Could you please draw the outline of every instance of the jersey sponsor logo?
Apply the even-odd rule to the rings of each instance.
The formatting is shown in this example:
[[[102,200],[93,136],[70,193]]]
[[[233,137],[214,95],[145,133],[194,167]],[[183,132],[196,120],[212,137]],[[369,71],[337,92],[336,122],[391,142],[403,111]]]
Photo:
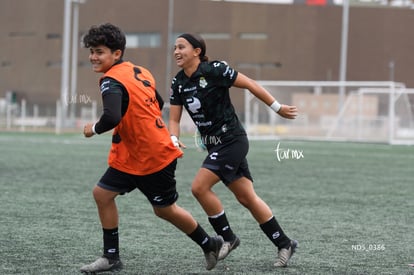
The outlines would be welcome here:
[[[224,76],[222,77],[229,77],[229,79],[233,79],[235,71],[229,66],[228,66],[227,62],[223,61],[221,62],[215,62],[213,63],[213,67],[219,67],[224,65],[226,68],[222,75]]]
[[[189,87],[184,89],[183,91],[184,93],[187,92],[191,92],[197,90],[197,87],[195,86],[191,87]]]
[[[198,98],[194,97],[191,97],[186,99],[188,105],[188,109],[193,113],[198,113],[198,110],[201,108],[201,104]]]
[[[149,97],[145,99],[145,105],[149,107],[153,105],[153,104],[158,102],[156,98],[157,97]]]
[[[202,127],[211,126],[212,124],[212,122],[210,121],[202,122],[196,121],[195,123],[198,127]]]
[[[204,119],[205,115],[204,117],[204,114],[200,113],[201,114],[196,114],[192,116],[192,118],[197,119],[197,118],[200,119]]]
[[[205,78],[204,77],[200,77],[199,84],[200,87],[205,88],[208,84]]]
[[[229,76],[229,79],[233,79],[234,75],[234,70],[228,66],[227,65],[225,72],[223,73],[223,77]]]

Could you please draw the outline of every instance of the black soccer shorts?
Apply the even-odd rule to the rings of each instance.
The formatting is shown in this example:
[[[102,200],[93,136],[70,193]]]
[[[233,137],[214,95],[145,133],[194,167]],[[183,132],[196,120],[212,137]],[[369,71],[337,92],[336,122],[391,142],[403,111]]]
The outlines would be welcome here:
[[[249,147],[247,136],[243,135],[239,136],[236,136],[229,140],[227,139],[220,140],[216,145],[208,149],[208,155],[203,162],[202,167],[207,169],[216,174],[225,185],[227,185],[236,180],[242,177],[245,177],[253,181],[249,169],[246,157]]]
[[[143,193],[154,207],[165,207],[171,205],[177,201],[178,197],[178,193],[176,190],[175,169],[176,171],[177,160],[175,160],[166,167],[158,172],[148,175],[141,176],[129,174],[110,167],[109,167],[100,180],[97,185],[107,190],[120,193],[121,195],[132,191],[137,188]]]

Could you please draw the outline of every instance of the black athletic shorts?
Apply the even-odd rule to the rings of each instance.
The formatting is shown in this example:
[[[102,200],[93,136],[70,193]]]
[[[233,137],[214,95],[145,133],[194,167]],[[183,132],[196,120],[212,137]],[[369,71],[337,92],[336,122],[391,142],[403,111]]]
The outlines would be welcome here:
[[[217,140],[216,145],[208,148],[208,155],[203,162],[202,167],[208,169],[216,174],[220,179],[226,185],[242,177],[245,177],[253,181],[248,167],[248,163],[246,157],[249,149],[248,136],[242,135],[240,136],[236,136],[230,139]]]
[[[176,190],[175,172],[177,163],[175,159],[172,163],[160,171],[149,175],[141,176],[129,174],[110,167],[107,170],[100,180],[97,185],[102,188],[122,194],[133,191],[136,188],[140,190],[147,198],[152,205],[156,207],[165,207],[171,205],[176,202],[178,198],[178,194]]]

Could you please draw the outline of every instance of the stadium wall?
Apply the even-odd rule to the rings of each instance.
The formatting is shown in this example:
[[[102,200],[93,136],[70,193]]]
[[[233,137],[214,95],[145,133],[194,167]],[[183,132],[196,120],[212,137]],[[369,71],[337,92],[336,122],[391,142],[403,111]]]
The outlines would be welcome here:
[[[211,58],[225,60],[238,70],[258,80],[287,80],[332,81],[338,80],[342,8],[334,5],[324,6],[261,4],[189,0],[174,0],[173,33],[194,32],[206,35],[208,54]],[[16,93],[16,100],[26,99],[28,105],[37,104],[41,114],[53,114],[60,95],[64,0],[1,0],[0,5],[0,43],[2,47],[0,54],[0,99],[9,91]],[[358,7],[350,8],[347,80],[382,81],[392,80],[405,83],[409,87],[414,87],[414,81],[412,77],[414,40],[411,29],[414,24],[414,14],[412,10],[392,7]],[[126,58],[150,69],[158,80],[158,88],[164,97],[168,96],[168,80],[178,71],[173,60],[171,64],[171,75],[167,76],[167,53],[172,50],[172,40],[167,44],[168,30],[168,1],[164,0],[87,0],[80,8],[79,28],[80,36],[92,25],[107,22],[117,23],[126,33],[160,33],[161,41],[158,47],[127,48]],[[77,94],[100,102],[100,95],[97,89],[98,76],[90,70],[87,49],[79,48]],[[243,96],[235,94],[234,101],[238,108],[243,109]]]

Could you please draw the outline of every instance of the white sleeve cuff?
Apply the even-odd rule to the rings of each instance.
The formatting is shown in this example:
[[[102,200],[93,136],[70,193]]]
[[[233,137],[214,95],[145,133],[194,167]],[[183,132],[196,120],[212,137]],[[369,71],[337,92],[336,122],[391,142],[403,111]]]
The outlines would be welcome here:
[[[95,130],[95,126],[96,124],[97,123],[93,124],[92,128],[92,132],[95,134],[97,134]]]
[[[173,143],[175,147],[179,147],[179,143],[178,139],[175,135],[171,135],[170,137],[172,142]]]

